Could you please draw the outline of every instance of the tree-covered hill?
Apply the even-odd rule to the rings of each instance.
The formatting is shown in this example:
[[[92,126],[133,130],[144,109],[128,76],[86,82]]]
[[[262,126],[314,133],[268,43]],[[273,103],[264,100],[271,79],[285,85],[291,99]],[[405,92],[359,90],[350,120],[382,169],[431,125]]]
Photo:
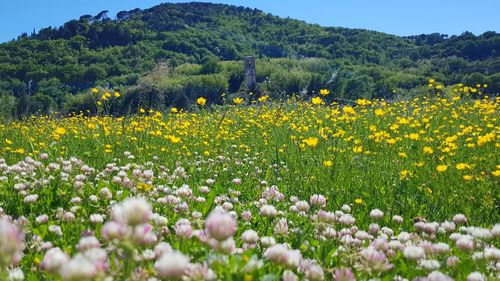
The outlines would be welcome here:
[[[341,96],[357,95],[386,97],[398,89],[406,91],[413,87],[425,84],[427,77],[434,77],[446,83],[472,82],[477,83],[488,83],[492,93],[500,92],[500,59],[499,55],[500,33],[488,32],[478,36],[466,32],[459,36],[436,34],[402,37],[366,30],[319,26],[292,19],[285,19],[254,9],[218,4],[194,3],[163,4],[144,10],[123,11],[113,16],[104,11],[96,15],[84,15],[61,26],[45,28],[34,34],[23,34],[17,39],[0,45],[0,96],[11,101],[19,116],[26,111],[57,109],[61,110],[77,94],[83,92],[96,85],[134,91],[150,89],[143,84],[150,80],[141,78],[157,68],[159,62],[168,62],[169,67],[175,68],[187,64],[204,64],[216,58],[223,61],[237,61],[248,55],[255,55],[264,61],[268,58],[288,58],[289,64],[281,64],[280,68],[300,72],[305,68],[297,68],[297,62],[317,58],[320,63],[315,69],[309,66],[305,78],[305,90],[311,90],[310,85],[325,86],[335,72],[339,79],[355,80],[354,90],[344,87],[342,92],[332,93]],[[226,80],[221,89],[231,92],[239,91],[242,71],[221,72],[217,67],[213,73],[188,73],[192,75],[218,75],[217,79]],[[293,89],[284,84],[281,92],[289,92]],[[192,98],[181,90],[176,93]],[[269,75],[277,75],[270,70]]]

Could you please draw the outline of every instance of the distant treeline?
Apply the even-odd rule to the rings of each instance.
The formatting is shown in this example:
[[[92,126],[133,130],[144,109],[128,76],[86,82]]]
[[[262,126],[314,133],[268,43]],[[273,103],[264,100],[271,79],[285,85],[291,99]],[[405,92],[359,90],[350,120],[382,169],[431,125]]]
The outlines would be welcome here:
[[[257,63],[258,79],[263,90],[274,96],[287,95],[293,93],[310,94],[320,88],[330,88],[334,97],[353,99],[357,97],[391,97],[395,95],[412,94],[415,88],[424,85],[430,76],[447,84],[460,83],[488,83],[491,94],[500,92],[500,34],[491,31],[478,36],[466,32],[459,36],[436,34],[400,37],[377,32],[358,29],[323,27],[296,20],[279,18],[255,9],[216,4],[198,3],[164,4],[145,10],[121,11],[112,20],[106,11],[93,15],[85,15],[56,28],[46,28],[32,34],[23,34],[17,39],[0,45],[0,109],[4,115],[20,116],[54,110],[68,112],[89,107],[91,99],[87,96],[93,86],[120,90],[123,94],[122,99],[114,105],[116,112],[124,112],[143,103],[159,106],[188,106],[197,96],[206,96],[210,102],[221,102],[221,93],[235,94],[242,92],[243,72],[242,58],[247,55],[254,55],[259,58]]]

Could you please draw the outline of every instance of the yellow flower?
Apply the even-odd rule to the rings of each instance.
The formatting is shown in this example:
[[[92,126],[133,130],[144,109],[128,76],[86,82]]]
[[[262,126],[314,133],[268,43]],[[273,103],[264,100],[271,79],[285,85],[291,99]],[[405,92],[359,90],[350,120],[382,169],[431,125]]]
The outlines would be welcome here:
[[[425,154],[432,154],[434,152],[432,148],[427,146],[423,148],[424,155]]]
[[[473,176],[469,175],[464,175],[463,178],[465,181],[469,181],[473,179]]]
[[[493,133],[489,133],[483,136],[478,136],[477,139],[477,144],[480,146],[482,146],[489,142],[493,141],[495,137],[495,134]]]
[[[174,136],[170,136],[170,141],[173,143],[178,143],[182,140],[178,137]]]
[[[176,107],[172,107],[170,111],[172,112],[170,113],[178,113],[178,109]]]
[[[243,103],[243,99],[238,97],[239,98],[234,98],[233,101],[235,105],[239,105]]]
[[[499,177],[500,175],[500,170],[496,170],[492,172],[492,175],[496,177]]]
[[[355,146],[357,147],[353,147],[353,149],[352,149],[354,153],[361,153],[363,151],[363,147],[361,146]]]
[[[374,111],[374,112],[376,116],[382,116],[386,113],[382,110],[384,109],[378,108]]]
[[[363,203],[363,200],[360,198],[358,198],[353,201],[357,204],[358,204],[358,205]]]
[[[418,140],[420,136],[419,135],[418,133],[410,133],[409,136],[410,139],[413,140]]]
[[[140,190],[148,191],[152,189],[152,185],[144,183],[139,182],[137,185],[137,189]]]
[[[25,153],[25,149],[23,148],[18,148],[15,152],[19,154],[24,154]]]
[[[436,168],[437,171],[440,172],[445,172],[448,168],[448,166],[446,165],[438,165]]]
[[[410,171],[406,170],[402,170],[401,172],[400,170],[400,179],[406,179],[412,176],[412,173]]]
[[[368,105],[370,102],[368,100],[364,99],[357,99],[357,105],[362,106]]]
[[[5,143],[9,145],[11,145],[13,142],[11,140],[7,139],[5,139]]]
[[[94,94],[98,94],[99,93],[99,89],[94,87],[94,88],[91,89],[91,92]]]
[[[320,93],[322,96],[326,96],[331,92],[327,89],[322,89],[321,88]]]
[[[145,113],[146,112],[145,109],[141,108],[139,110],[140,113]]]
[[[345,114],[354,114],[356,113],[353,107],[349,106],[344,106],[343,109],[342,109]]]
[[[266,95],[259,97],[258,100],[260,102],[266,102],[269,97]]]
[[[330,160],[327,160],[323,161],[323,166],[327,167],[331,167],[333,164],[334,163]]]
[[[56,127],[55,133],[60,136],[64,135],[66,133],[66,129],[62,127],[58,127],[57,129]]]
[[[115,98],[116,96],[117,98],[121,96],[119,92],[115,91],[114,94]]]
[[[319,141],[319,139],[315,137],[310,137],[308,138],[303,140],[303,142],[307,144],[308,146],[312,147],[316,147],[318,145]]]
[[[435,81],[436,80],[432,78],[430,79],[429,80],[429,84],[433,84]]]
[[[404,152],[400,152],[399,151],[398,156],[402,158],[407,158],[408,157],[406,153]]]
[[[470,168],[470,165],[469,165],[465,163],[459,163],[457,164],[456,165],[456,169],[458,170],[462,170]]]
[[[206,104],[206,99],[203,97],[199,97],[196,102],[197,102],[198,105],[203,106]]]
[[[311,98],[313,99],[311,100],[312,104],[317,105],[319,105],[323,103],[323,99],[322,101],[321,97],[318,96],[318,97]]]

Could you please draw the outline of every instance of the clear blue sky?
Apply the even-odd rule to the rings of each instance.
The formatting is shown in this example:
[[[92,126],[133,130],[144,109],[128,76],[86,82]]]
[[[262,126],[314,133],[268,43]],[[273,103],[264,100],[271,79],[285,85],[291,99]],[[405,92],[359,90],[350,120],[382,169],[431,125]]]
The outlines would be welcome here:
[[[254,0],[250,1],[236,0],[204,1],[205,2],[223,3],[260,9],[276,15],[304,20],[311,23],[316,23],[326,26],[335,26],[370,29],[398,35],[410,35],[437,32],[448,34],[460,34],[465,31],[470,31],[479,34],[489,30],[500,31],[500,0],[345,0]],[[38,30],[43,27],[52,26],[59,26],[70,19],[77,19],[84,14],[90,14],[94,15],[103,10],[109,10],[112,17],[119,11],[137,8],[147,8],[166,1],[151,0],[0,0],[0,42],[4,42],[16,37],[23,32],[31,32],[34,28]],[[190,1],[168,1],[172,2],[192,2]]]

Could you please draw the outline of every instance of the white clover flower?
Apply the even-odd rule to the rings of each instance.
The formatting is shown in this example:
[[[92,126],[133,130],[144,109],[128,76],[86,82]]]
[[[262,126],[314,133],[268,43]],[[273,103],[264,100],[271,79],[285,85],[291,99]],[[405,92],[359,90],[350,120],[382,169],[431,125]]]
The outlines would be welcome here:
[[[276,241],[274,237],[266,236],[260,239],[261,242],[264,247],[268,247],[272,246],[276,244]]]
[[[312,281],[320,281],[324,280],[324,272],[321,266],[320,266],[316,264],[312,264],[305,269],[304,274],[306,277],[307,278]]]
[[[479,272],[474,272],[470,273],[467,277],[467,281],[483,281],[487,279]]]
[[[436,260],[421,260],[419,264],[423,269],[430,271],[438,270],[440,267],[440,262]]]
[[[477,227],[469,227],[467,230],[470,235],[472,235],[473,238],[482,240],[486,240],[491,238],[491,234],[489,229]]]
[[[20,231],[18,227],[8,221],[7,219],[0,217],[0,267],[9,265],[15,261],[20,254],[20,253],[24,248],[24,234]]]
[[[490,230],[492,236],[496,238],[499,238],[500,236],[500,223],[495,224],[492,228],[491,231]]]
[[[69,256],[59,248],[57,247],[51,249],[47,251],[41,264],[41,268],[53,274],[57,273],[63,264],[64,264],[69,260]]]
[[[345,204],[343,204],[341,208],[342,212],[346,213],[350,213],[351,211],[351,207],[349,205]]]
[[[470,251],[474,249],[474,242],[472,237],[468,235],[462,235],[456,242],[456,247],[463,251]]]
[[[352,215],[348,214],[344,214],[339,218],[339,222],[342,224],[347,225],[353,225],[355,223],[355,219]]]
[[[487,260],[496,261],[500,261],[500,250],[494,247],[488,247],[484,248],[484,256]]]
[[[438,242],[440,243],[435,244],[434,247],[435,252],[441,255],[444,255],[449,253],[450,251],[450,246],[447,244],[442,242]]]
[[[453,279],[446,275],[438,271],[433,271],[427,276],[426,281],[453,281]]]
[[[421,247],[409,245],[410,246],[406,246],[403,252],[404,257],[409,260],[419,260],[425,258],[425,251]]]
[[[276,209],[273,205],[263,205],[260,209],[260,213],[262,216],[269,217],[275,217],[279,214],[278,213]]]
[[[21,281],[25,279],[25,277],[23,272],[21,268],[15,268],[10,270],[9,269],[7,280],[10,281]]]
[[[288,247],[284,244],[275,244],[277,245],[270,246],[266,251],[264,255],[272,262],[282,264],[285,262],[285,256],[288,251]]]
[[[246,231],[242,233],[241,238],[243,241],[244,242],[250,244],[254,244],[258,242],[259,240],[259,236],[257,232],[253,230],[246,230]]]
[[[82,237],[76,247],[80,252],[83,252],[92,248],[98,248],[100,245],[99,240],[94,236],[84,236],[86,237]]]
[[[323,230],[323,233],[322,233],[325,238],[330,239],[334,239],[337,235],[337,234],[334,228],[333,228],[329,226],[327,227]]]
[[[39,224],[42,224],[47,223],[49,219],[48,215],[44,214],[39,216],[34,220]]]
[[[166,242],[161,242],[157,244],[154,249],[155,257],[158,258],[162,256],[164,254],[168,252],[172,251],[172,248],[170,244]]]
[[[180,279],[184,276],[188,269],[189,259],[183,254],[177,251],[170,251],[163,254],[154,265],[154,269],[157,274],[160,278],[171,279]]]
[[[204,264],[189,264],[188,267],[186,275],[187,275],[187,280],[200,280],[213,281],[217,280],[217,276],[214,271],[209,268],[207,263],[202,263]]]
[[[50,225],[48,229],[49,232],[54,234],[58,236],[63,236],[62,230],[60,226],[56,225]]]
[[[114,205],[112,211],[114,219],[120,222],[129,224],[130,225],[136,225],[148,222],[152,216],[152,209],[150,204],[143,198],[140,197],[130,198],[125,199],[122,203]]]
[[[73,280],[90,280],[94,278],[97,273],[97,270],[93,263],[88,260],[83,254],[78,254],[70,260],[66,262],[61,266],[60,273],[61,278],[66,281]]]
[[[457,214],[453,217],[452,221],[456,224],[465,224],[467,223],[467,219],[465,215],[461,214]]]
[[[38,198],[38,195],[36,194],[31,194],[33,195],[28,195],[24,198],[23,202],[26,204],[30,204],[36,202]]]
[[[392,221],[395,223],[399,224],[403,223],[403,217],[402,217],[398,215],[394,215],[392,218]]]
[[[381,210],[377,209],[372,209],[370,213],[370,217],[375,220],[378,220],[383,218],[384,217],[384,213]]]
[[[235,234],[237,229],[237,223],[235,219],[231,216],[225,213],[219,212],[212,212],[212,214],[206,219],[205,224],[205,229],[207,233],[210,237],[214,238],[219,241],[222,241],[227,239]]]
[[[100,224],[104,222],[104,217],[100,214],[92,214],[91,213],[90,218],[91,223],[96,224]]]
[[[326,204],[327,200],[326,199],[323,195],[319,194],[313,194],[310,198],[310,204],[313,206],[323,208],[327,205]]]

